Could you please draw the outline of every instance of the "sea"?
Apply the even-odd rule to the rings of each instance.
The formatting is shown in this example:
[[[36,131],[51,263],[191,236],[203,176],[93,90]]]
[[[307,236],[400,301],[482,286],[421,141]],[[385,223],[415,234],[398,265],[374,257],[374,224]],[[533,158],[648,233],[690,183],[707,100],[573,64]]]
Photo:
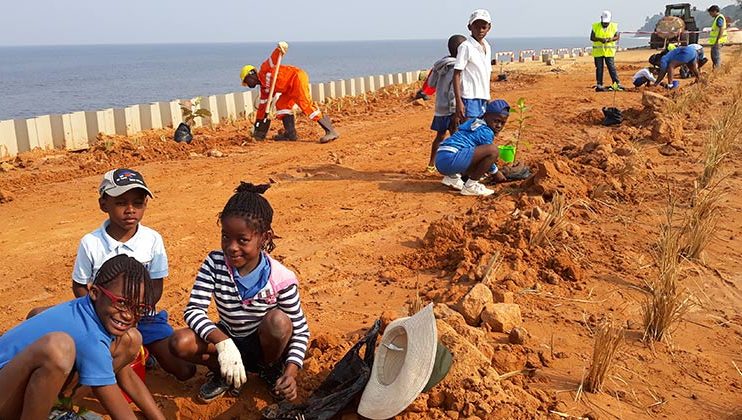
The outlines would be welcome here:
[[[243,64],[259,65],[272,51],[275,43],[215,43],[209,44],[78,45],[0,47],[0,120],[35,117],[42,115],[125,107],[130,105],[228,93],[241,90],[239,71]],[[292,42],[283,62],[306,69],[311,82],[324,82],[362,76],[426,69],[447,53],[446,39],[426,40],[321,42]],[[590,45],[590,41],[582,37],[548,38],[488,38],[494,51],[511,51],[585,47]],[[623,38],[620,45],[629,48],[648,44],[646,39]]]

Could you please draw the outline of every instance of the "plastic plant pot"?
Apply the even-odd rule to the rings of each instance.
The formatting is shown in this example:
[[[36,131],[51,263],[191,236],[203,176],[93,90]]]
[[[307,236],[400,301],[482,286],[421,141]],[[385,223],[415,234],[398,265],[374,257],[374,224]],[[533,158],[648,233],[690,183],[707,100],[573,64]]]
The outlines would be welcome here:
[[[499,153],[499,157],[503,162],[508,163],[512,163],[515,159],[516,150],[515,146],[511,145],[498,145]]]
[[[143,346],[140,349],[139,354],[136,359],[132,362],[130,366],[138,377],[143,381],[145,380],[145,367],[146,361],[149,356],[148,350]],[[128,394],[122,390],[122,394],[128,403],[131,403],[132,401]]]

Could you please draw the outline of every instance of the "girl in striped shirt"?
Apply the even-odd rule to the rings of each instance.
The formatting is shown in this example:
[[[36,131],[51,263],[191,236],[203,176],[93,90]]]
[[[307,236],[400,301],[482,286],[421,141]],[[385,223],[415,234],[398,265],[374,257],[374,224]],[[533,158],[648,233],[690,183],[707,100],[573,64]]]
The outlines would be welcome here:
[[[173,353],[186,360],[206,366],[210,369],[207,382],[200,389],[199,398],[206,403],[229,392],[235,396],[246,381],[246,371],[256,373],[267,383],[272,394],[277,398],[295,400],[297,395],[296,375],[303,364],[309,338],[308,325],[300,304],[297,279],[294,273],[268,255],[274,248],[272,227],[273,210],[263,195],[270,185],[256,185],[242,182],[219,215],[221,230],[221,250],[210,252],[199,270],[184,315],[188,328],[177,330],[169,342]],[[213,297],[220,318],[217,324],[207,317],[207,312]]]

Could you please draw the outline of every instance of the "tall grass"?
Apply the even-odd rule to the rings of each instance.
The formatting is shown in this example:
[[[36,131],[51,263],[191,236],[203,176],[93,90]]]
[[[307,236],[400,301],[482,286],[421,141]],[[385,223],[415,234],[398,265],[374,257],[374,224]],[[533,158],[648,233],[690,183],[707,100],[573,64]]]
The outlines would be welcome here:
[[[612,322],[606,321],[600,324],[595,332],[595,339],[593,347],[592,362],[585,378],[584,385],[585,389],[590,392],[600,392],[605,378],[613,363],[617,351],[623,341],[624,335],[624,329],[621,327],[615,327]]]
[[[723,196],[720,190],[716,187],[717,184],[710,188],[699,189],[698,186],[694,189],[690,211],[686,217],[681,232],[681,254],[686,258],[693,260],[700,260],[703,252],[706,247],[714,238],[717,228],[720,210],[719,203]]]
[[[671,198],[665,213],[665,219],[660,228],[660,234],[656,254],[657,276],[652,278],[648,283],[649,292],[642,305],[642,311],[645,340],[660,341],[668,335],[675,324],[689,309],[691,305],[690,297],[683,288],[678,285],[679,263],[681,257],[680,232],[672,226],[675,210],[675,203]]]
[[[529,239],[529,246],[533,247],[541,245],[555,234],[562,231],[567,224],[566,213],[570,206],[566,204],[563,196],[559,193],[555,193],[551,202],[551,207],[545,218],[538,227],[535,232],[532,233]]]

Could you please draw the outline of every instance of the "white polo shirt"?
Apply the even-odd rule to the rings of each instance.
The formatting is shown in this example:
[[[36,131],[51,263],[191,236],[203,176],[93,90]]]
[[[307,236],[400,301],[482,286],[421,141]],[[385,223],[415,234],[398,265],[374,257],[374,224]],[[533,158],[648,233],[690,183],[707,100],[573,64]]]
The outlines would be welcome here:
[[[143,264],[147,269],[152,279],[160,279],[168,276],[168,260],[161,235],[151,229],[140,224],[134,236],[124,243],[117,241],[106,232],[106,228],[111,221],[106,220],[100,228],[86,235],[81,239],[72,275],[73,281],[82,284],[92,283],[96,274],[104,262],[117,255],[123,254],[131,256]]]
[[[462,91],[462,98],[469,99],[481,99],[490,100],[490,82],[492,69],[491,64],[491,48],[487,41],[483,39],[484,47],[472,37],[470,36],[465,41],[459,45],[454,70],[462,70]]]

